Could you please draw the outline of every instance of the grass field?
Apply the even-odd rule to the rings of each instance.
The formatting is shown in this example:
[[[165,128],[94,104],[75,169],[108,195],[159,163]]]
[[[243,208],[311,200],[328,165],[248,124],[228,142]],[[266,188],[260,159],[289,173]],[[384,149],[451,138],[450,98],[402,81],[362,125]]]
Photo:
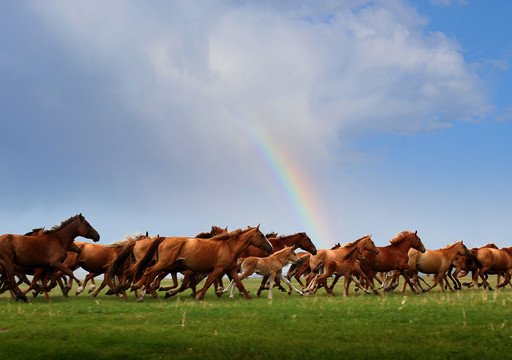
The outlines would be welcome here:
[[[307,297],[275,291],[273,301],[265,297],[248,300],[240,298],[230,300],[226,295],[218,299],[211,290],[203,301],[193,300],[188,292],[180,296],[168,299],[147,297],[143,303],[137,303],[132,293],[129,300],[102,295],[95,299],[84,293],[79,296],[63,297],[59,290],[53,290],[50,303],[40,296],[28,304],[13,301],[7,293],[0,296],[0,359],[229,359],[436,359],[511,358],[512,328],[510,321],[512,313],[512,288],[500,290],[466,289],[452,293],[435,289],[430,293],[415,295],[409,291],[388,293],[383,296],[360,294],[332,297],[323,292]],[[248,279],[244,282],[251,293],[255,293],[259,279]]]

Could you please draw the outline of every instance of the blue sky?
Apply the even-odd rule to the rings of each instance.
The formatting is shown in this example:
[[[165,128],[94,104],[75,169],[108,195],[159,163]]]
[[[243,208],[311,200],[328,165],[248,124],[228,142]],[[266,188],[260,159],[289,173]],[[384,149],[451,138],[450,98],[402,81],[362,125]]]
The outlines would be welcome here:
[[[263,231],[283,234],[307,231],[320,249],[337,242],[346,243],[370,232],[380,247],[402,230],[417,230],[427,248],[435,249],[462,239],[472,247],[494,242],[501,246],[509,246],[511,205],[512,105],[511,97],[512,5],[509,1],[354,1],[335,2],[281,2],[187,1],[167,3],[109,2],[24,1],[3,3],[0,18],[0,154],[1,177],[0,232],[24,233],[35,227],[54,225],[81,211],[101,235],[104,245],[138,232],[166,235],[194,235],[216,225],[233,229],[260,224]],[[309,186],[319,208],[294,209],[287,193],[276,187],[275,178],[246,135],[250,128],[260,130]],[[304,221],[303,213],[308,213],[312,221]]]

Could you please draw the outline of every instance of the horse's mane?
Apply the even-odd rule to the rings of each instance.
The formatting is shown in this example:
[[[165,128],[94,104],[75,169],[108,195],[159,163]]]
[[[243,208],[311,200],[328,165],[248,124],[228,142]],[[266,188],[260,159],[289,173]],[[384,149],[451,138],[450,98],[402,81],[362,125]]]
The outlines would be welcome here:
[[[331,250],[335,250],[336,249],[341,248],[341,246],[339,242],[335,244],[331,249]]]
[[[270,238],[278,238],[278,237],[278,233],[276,232],[271,232],[269,233],[268,233],[265,235],[267,239]],[[279,236],[279,237],[283,237],[281,236]]]
[[[73,216],[66,220],[62,221],[60,225],[54,225],[51,229],[47,230],[44,231],[45,234],[53,233],[58,231],[62,228],[66,226],[77,219],[81,216],[81,214],[77,214]]]
[[[397,236],[389,241],[392,245],[398,245],[408,236],[412,234],[414,234],[414,232],[405,230],[406,231],[399,232]]]
[[[148,238],[149,237],[146,232],[146,235],[139,233],[133,236],[131,235],[125,235],[125,238],[127,242],[130,241],[138,241],[144,238]],[[122,239],[121,241],[123,241]]]
[[[369,236],[370,235],[366,235],[364,236],[359,239],[358,239],[351,243],[347,243],[344,247],[350,247],[355,246],[361,241]]]
[[[127,243],[131,241],[131,239],[128,239],[128,237],[124,240],[120,240],[110,244],[106,245],[106,247],[113,248],[117,248],[124,247]]]
[[[344,259],[349,259],[358,249],[357,247],[353,247],[343,258]]]
[[[202,238],[204,239],[211,238],[217,235],[227,232],[227,226],[225,229],[217,226],[213,225],[210,232],[202,232],[196,235],[195,238]]]
[[[222,241],[230,239],[230,238],[238,236],[255,228],[253,227],[248,226],[248,228],[244,230],[242,229],[238,229],[233,231],[220,234],[210,238],[210,240],[213,240]]]
[[[270,256],[275,257],[280,255],[285,252],[290,251],[291,248],[293,252],[293,247],[284,247],[284,248],[270,255]]]
[[[499,249],[498,246],[493,243],[490,243],[484,246],[487,248],[492,248]]]
[[[275,239],[279,240],[283,240],[300,234],[306,234],[303,232],[299,233],[298,233],[286,235],[281,235],[277,236],[277,235],[277,233],[272,233],[270,234],[275,234],[276,236],[272,237]],[[267,233],[267,238],[268,240],[269,236]]]
[[[31,231],[23,235],[25,236],[29,236],[38,235],[44,232],[45,231],[45,227],[40,227],[42,228],[35,228]]]

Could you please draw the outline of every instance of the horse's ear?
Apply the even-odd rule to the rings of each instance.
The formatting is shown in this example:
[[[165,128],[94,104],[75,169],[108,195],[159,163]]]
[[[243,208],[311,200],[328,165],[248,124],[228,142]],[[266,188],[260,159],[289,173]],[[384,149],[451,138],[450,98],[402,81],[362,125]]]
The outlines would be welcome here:
[[[417,229],[415,232],[415,235],[417,235]]]
[[[146,237],[149,237],[148,231],[146,231]]]
[[[79,215],[79,219],[83,221],[84,219],[83,215],[82,214],[81,212]]]
[[[258,230],[259,230],[260,224],[257,224],[259,225],[255,228]]]
[[[369,237],[370,238],[371,238],[373,234],[371,234],[367,236]]]

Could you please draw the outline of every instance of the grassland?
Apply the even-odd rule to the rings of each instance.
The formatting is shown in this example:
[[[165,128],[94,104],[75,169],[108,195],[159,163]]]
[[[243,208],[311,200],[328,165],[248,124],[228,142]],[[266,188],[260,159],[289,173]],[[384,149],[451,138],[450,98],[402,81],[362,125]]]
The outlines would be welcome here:
[[[395,292],[380,296],[356,294],[347,298],[329,296],[324,292],[308,297],[274,291],[274,300],[269,300],[265,297],[248,300],[237,298],[231,300],[225,295],[219,299],[210,291],[203,301],[193,300],[188,293],[169,299],[147,297],[143,303],[137,303],[132,295],[128,300],[102,295],[95,299],[85,294],[64,298],[57,289],[52,292],[50,302],[39,296],[30,304],[15,302],[6,294],[0,296],[0,359],[166,359],[326,359],[330,358],[357,359],[438,359],[511,358],[510,345],[512,341],[512,289],[501,290],[464,289],[455,293],[441,292],[437,289],[423,295]],[[251,292],[255,292],[258,279],[247,279],[246,285]]]

